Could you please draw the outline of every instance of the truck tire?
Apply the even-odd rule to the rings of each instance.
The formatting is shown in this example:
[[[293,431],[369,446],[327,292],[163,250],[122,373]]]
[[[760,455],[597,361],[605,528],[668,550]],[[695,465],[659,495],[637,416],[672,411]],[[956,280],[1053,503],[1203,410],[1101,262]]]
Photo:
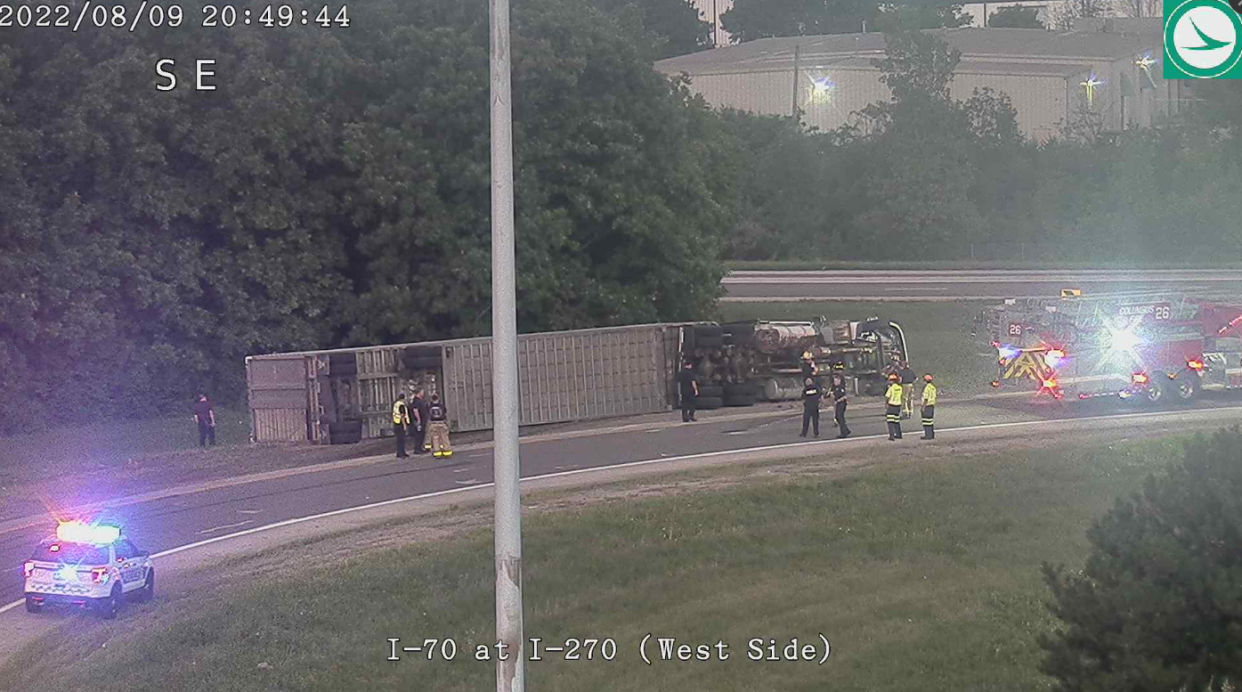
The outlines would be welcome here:
[[[703,397],[701,396],[696,398],[695,403],[697,409],[701,410],[720,409],[724,404],[722,398],[718,397]]]
[[[29,595],[25,595],[25,604],[26,612],[34,614],[40,613],[43,609],[43,605],[35,601],[33,597]]]
[[[697,325],[693,330],[697,341],[705,337],[710,338],[720,338],[724,333],[723,327],[716,325]]]
[[[704,397],[709,398],[721,398],[724,394],[723,386],[717,385],[712,385],[700,385],[698,389],[698,395],[700,399]]]
[[[1175,399],[1183,403],[1188,403],[1194,400],[1198,395],[1200,388],[1199,376],[1195,373],[1189,370],[1185,370],[1178,374],[1176,378],[1169,383],[1171,391]]]
[[[1156,371],[1150,374],[1150,380],[1147,388],[1141,392],[1141,403],[1148,405],[1155,405],[1165,401],[1172,386],[1172,382],[1165,373]]]
[[[730,397],[747,397],[756,398],[760,390],[758,383],[750,382],[742,383],[726,383],[723,388],[723,396],[727,398]]]
[[[747,407],[756,405],[756,397],[753,395],[744,395],[739,394],[735,395],[726,395],[723,399],[724,406],[729,407]]]

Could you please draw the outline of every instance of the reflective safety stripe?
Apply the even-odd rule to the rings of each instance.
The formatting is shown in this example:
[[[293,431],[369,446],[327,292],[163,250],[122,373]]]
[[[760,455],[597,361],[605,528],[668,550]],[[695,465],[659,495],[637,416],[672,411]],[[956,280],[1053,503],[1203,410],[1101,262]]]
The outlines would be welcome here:
[[[934,425],[934,419],[925,418],[921,420],[924,427],[930,427]]]
[[[897,415],[886,415],[887,422],[892,423],[898,423],[901,419],[899,414]]]

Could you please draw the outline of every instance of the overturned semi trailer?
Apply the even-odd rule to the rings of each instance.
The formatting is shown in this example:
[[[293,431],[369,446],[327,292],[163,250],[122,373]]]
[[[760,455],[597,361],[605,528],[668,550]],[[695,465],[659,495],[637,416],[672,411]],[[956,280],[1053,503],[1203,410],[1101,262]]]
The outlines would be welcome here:
[[[251,356],[246,359],[252,442],[284,442],[347,443],[392,435],[391,406],[398,393],[411,394],[417,389],[440,394],[448,408],[451,431],[482,431],[492,428],[492,380],[491,337],[406,344]],[[519,335],[518,343],[518,374],[520,397],[520,426],[547,424],[667,411],[676,404],[675,376],[683,327],[693,327],[690,323],[644,325]]]

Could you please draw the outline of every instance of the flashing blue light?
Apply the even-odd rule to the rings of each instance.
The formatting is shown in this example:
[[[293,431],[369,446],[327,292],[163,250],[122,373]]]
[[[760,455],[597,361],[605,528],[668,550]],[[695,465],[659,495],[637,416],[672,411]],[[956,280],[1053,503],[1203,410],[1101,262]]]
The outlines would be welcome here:
[[[1016,357],[1021,353],[1020,349],[1015,348],[1009,345],[1003,345],[998,348],[998,356],[1000,360],[1009,361]]]

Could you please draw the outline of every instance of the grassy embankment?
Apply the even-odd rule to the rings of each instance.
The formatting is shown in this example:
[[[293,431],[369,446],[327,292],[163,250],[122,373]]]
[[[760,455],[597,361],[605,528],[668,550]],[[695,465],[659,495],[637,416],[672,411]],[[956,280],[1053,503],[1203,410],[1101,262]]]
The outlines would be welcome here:
[[[530,683],[544,690],[952,690],[1040,690],[1049,684],[1035,669],[1041,655],[1033,638],[1056,625],[1043,605],[1048,596],[1039,573],[1040,561],[1082,564],[1089,521],[1181,452],[1178,441],[1162,440],[1098,449],[1043,449],[866,469],[847,475],[823,470],[737,486],[529,515],[524,523],[526,634],[552,642],[571,637],[613,637],[619,645],[615,661],[528,663]],[[59,633],[0,670],[0,688],[89,689],[106,680],[109,688],[138,691],[345,690],[365,689],[476,690],[489,687],[495,664],[474,662],[475,645],[492,639],[494,586],[491,530],[476,530],[449,540],[376,552],[341,563],[321,563],[314,542],[284,549],[290,567],[264,582],[183,601],[160,601],[111,623]],[[806,663],[754,663],[745,658],[745,643],[750,637],[811,638],[822,631],[833,643],[831,659],[822,667]],[[729,642],[733,656],[728,662],[641,663],[636,646],[646,633],[704,643]],[[456,662],[428,661],[412,654],[399,663],[385,661],[391,636],[413,646],[426,637],[455,638],[459,650]],[[738,470],[698,473],[723,477]]]

